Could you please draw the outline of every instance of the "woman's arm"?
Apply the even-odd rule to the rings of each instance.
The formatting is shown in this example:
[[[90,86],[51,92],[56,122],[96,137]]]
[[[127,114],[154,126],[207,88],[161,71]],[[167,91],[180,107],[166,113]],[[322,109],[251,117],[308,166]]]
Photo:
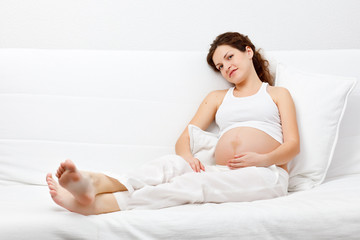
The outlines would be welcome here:
[[[295,106],[292,98],[289,92],[286,88],[278,87],[273,87],[269,92],[273,98],[278,107],[280,115],[282,125],[283,137],[284,142],[278,147],[274,150],[270,152],[265,154],[261,154],[253,152],[245,152],[234,156],[234,159],[229,160],[228,166],[231,168],[248,167],[250,166],[265,167],[273,165],[285,165],[291,160],[299,153],[300,149],[300,145],[298,129]]]
[[[282,125],[283,137],[284,143],[277,148],[271,152],[266,155],[266,161],[268,166],[275,164],[276,165],[282,165],[286,164],[296,156],[300,151],[300,142],[297,122],[296,115],[296,111],[294,103],[290,93],[286,88],[278,87],[273,88],[274,96],[276,96],[276,100],[275,100],[279,110]]]
[[[215,117],[216,112],[223,98],[224,94],[223,89],[218,91],[214,91],[209,93],[200,105],[195,115],[189,124],[195,125],[204,130],[206,130],[213,121]],[[196,172],[200,172],[200,170],[205,170],[203,166],[200,161],[193,156],[190,149],[190,139],[188,131],[188,126],[187,126],[177,141],[175,148],[176,154],[184,158]]]

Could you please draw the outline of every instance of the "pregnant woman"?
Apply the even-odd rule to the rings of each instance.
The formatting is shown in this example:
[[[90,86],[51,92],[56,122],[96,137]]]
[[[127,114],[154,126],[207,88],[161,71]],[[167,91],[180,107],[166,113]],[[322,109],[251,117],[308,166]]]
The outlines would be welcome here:
[[[211,45],[207,58],[208,64],[216,71],[220,72],[225,80],[233,84],[230,89],[211,92],[203,101],[190,123],[205,131],[214,120],[221,129],[215,151],[216,166],[204,166],[199,159],[195,158],[190,149],[190,139],[187,127],[176,143],[176,154],[162,157],[130,173],[113,176],[98,173],[79,171],[71,160],[62,163],[57,171],[58,183],[49,173],[46,179],[53,199],[57,204],[71,211],[86,215],[134,209],[155,209],[191,203],[216,203],[261,200],[287,195],[288,177],[287,163],[299,153],[299,137],[294,104],[291,96],[286,88],[274,87],[268,67],[268,63],[255,48],[247,36],[238,33],[228,32],[218,36]]]

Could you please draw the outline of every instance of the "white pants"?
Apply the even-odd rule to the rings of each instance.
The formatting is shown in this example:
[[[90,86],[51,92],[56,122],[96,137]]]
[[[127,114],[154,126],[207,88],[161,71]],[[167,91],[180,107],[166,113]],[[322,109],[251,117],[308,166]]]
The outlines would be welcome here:
[[[248,167],[235,170],[231,170],[225,166],[205,166],[205,172],[198,173],[193,171],[189,164],[182,157],[175,155],[167,155],[149,163],[132,173],[116,177],[128,190],[124,192],[116,192],[114,195],[118,203],[120,210],[141,209],[156,209],[192,203],[216,203],[231,202],[250,201],[273,198],[286,195],[288,184],[288,174],[285,170],[274,165],[270,167]]]

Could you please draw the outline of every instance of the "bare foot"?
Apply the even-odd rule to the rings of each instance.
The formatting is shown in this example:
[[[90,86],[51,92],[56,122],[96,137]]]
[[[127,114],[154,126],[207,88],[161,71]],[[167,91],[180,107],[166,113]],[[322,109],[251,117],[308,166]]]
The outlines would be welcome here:
[[[75,199],[80,203],[84,205],[89,205],[94,201],[95,197],[95,193],[91,178],[87,175],[79,171],[71,160],[67,160],[61,164],[57,171],[56,175],[59,180],[59,184],[65,189],[72,194]]]
[[[91,211],[92,206],[88,205],[83,205],[77,201],[73,195],[67,190],[58,184],[53,178],[51,174],[52,173],[48,173],[46,179],[47,183],[50,190],[50,194],[55,203],[64,208],[72,212],[75,212],[80,213],[86,215],[91,214],[90,209]]]

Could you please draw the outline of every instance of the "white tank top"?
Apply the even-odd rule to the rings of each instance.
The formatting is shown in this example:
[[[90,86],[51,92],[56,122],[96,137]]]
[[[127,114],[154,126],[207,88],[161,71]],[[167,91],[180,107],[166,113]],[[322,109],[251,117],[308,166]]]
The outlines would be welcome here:
[[[282,128],[281,124],[279,111],[276,105],[267,91],[268,83],[263,82],[257,93],[253,95],[245,97],[234,97],[233,92],[235,87],[230,88],[226,94],[216,114],[215,120],[220,129],[220,137],[226,132],[236,127],[252,127],[263,131],[282,144],[283,142]]]

